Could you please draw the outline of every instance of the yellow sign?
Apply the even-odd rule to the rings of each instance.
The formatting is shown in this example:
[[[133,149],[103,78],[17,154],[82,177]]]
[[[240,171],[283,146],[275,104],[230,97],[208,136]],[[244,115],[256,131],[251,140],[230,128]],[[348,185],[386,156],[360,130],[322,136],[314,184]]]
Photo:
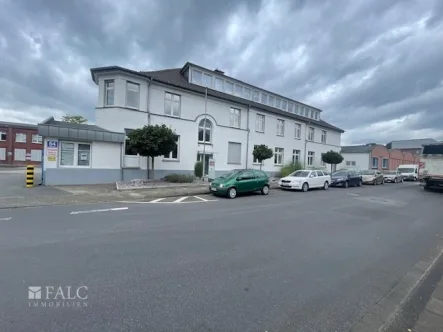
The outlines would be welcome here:
[[[47,161],[56,161],[56,156],[54,155],[49,155],[47,159],[49,160]]]

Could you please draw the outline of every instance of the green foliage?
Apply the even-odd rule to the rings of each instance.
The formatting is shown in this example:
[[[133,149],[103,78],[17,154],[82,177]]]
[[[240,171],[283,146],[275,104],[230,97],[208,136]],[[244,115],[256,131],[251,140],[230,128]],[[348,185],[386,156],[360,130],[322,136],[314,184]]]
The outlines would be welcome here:
[[[293,172],[299,170],[303,169],[303,165],[301,163],[297,162],[293,163],[290,163],[286,164],[282,167],[280,172],[281,172],[280,176],[283,177],[287,176]]]
[[[273,157],[274,153],[272,149],[267,147],[267,146],[263,144],[261,145],[255,146],[253,152],[253,157],[259,161],[260,165],[260,170],[261,168],[262,162],[267,159],[269,159]]]
[[[173,130],[164,125],[155,125],[145,126],[142,128],[134,130],[128,134],[129,141],[128,142],[130,147],[137,153],[142,156],[154,158],[155,157],[169,154],[176,146],[176,136]]]
[[[65,122],[79,124],[85,124],[89,121],[87,119],[80,115],[69,115],[67,114],[62,117],[62,121]]]
[[[164,177],[165,181],[175,183],[191,183],[194,181],[194,177],[193,175],[179,174],[171,174]]]
[[[327,164],[330,164],[331,166],[331,172],[332,170],[332,165],[336,165],[341,163],[343,160],[344,159],[342,155],[338,152],[331,150],[327,152],[322,154],[322,161]]]
[[[195,163],[194,170],[194,174],[197,178],[201,178],[203,175],[203,163],[200,161],[199,161]]]

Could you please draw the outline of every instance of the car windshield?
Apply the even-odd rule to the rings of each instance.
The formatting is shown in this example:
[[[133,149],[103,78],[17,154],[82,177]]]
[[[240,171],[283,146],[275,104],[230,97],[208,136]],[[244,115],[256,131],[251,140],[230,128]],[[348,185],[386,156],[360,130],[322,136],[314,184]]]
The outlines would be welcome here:
[[[416,170],[413,168],[399,168],[398,171],[402,173],[412,173]]]
[[[340,171],[338,171],[334,173],[333,172],[332,176],[347,176],[348,174],[348,172]]]
[[[240,172],[238,171],[233,171],[226,173],[220,176],[219,178],[223,179],[224,178],[230,178],[234,176]]]
[[[374,171],[368,170],[364,170],[360,172],[362,173],[360,174],[365,175],[374,175]]]
[[[392,175],[396,174],[396,171],[385,171],[384,174],[387,175]]]
[[[289,176],[294,177],[306,177],[308,176],[310,172],[308,171],[302,171],[298,170],[300,171],[296,171],[290,174],[289,175]]]

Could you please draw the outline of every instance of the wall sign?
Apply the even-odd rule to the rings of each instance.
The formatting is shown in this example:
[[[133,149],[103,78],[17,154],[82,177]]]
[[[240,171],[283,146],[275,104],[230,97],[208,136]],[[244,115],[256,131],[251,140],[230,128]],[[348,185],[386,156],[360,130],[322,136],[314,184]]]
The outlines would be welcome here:
[[[208,174],[208,178],[211,179],[215,179],[215,160],[213,159],[209,159]]]
[[[50,161],[54,162],[57,161],[58,149],[58,141],[47,141],[47,146],[46,150],[47,160]]]

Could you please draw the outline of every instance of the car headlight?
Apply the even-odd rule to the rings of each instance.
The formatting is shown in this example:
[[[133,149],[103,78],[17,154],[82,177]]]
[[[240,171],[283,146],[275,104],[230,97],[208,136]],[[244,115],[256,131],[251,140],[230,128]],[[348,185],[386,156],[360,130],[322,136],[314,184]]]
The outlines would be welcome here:
[[[219,187],[222,188],[225,186],[222,184],[220,184]]]

